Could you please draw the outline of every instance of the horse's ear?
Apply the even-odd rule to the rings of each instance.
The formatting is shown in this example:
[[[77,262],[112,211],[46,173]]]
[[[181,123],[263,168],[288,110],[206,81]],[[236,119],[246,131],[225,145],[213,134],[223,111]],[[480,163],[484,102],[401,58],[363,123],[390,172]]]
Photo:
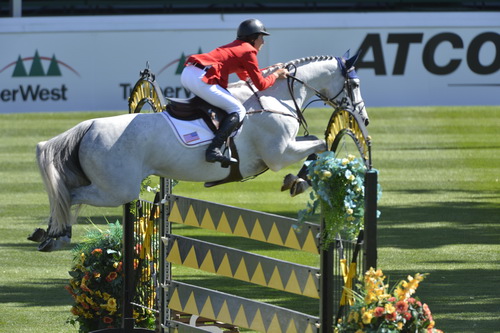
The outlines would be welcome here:
[[[350,52],[350,48],[349,51],[348,49],[342,57],[343,59],[347,60],[349,58]]]
[[[354,56],[346,60],[346,68],[349,69],[355,65],[356,61],[357,61],[361,51],[360,49]]]

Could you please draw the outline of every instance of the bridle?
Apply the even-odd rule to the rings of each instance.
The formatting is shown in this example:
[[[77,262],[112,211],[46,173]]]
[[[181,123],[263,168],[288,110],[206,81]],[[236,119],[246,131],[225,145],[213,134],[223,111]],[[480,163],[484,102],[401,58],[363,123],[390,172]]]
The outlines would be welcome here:
[[[355,108],[364,101],[362,101],[354,105],[351,104],[354,99],[352,83],[351,82],[352,77],[349,74],[354,71],[354,66],[349,69],[345,69],[345,63],[342,58],[336,58],[342,71],[344,78],[344,84],[341,90],[333,97],[329,98],[323,94],[318,90],[302,80],[296,77],[297,67],[293,64],[287,65],[289,73],[293,67],[294,74],[287,74],[287,83],[290,94],[295,107],[299,123],[304,129],[306,135],[308,135],[307,123],[304,116],[305,111],[310,104],[314,102],[321,101],[331,106],[335,109],[344,108],[347,106],[352,105]],[[309,102],[303,109],[300,108],[296,100],[294,89],[294,85],[295,81],[301,84],[310,90],[312,90],[318,98]],[[337,97],[346,90],[348,97],[343,97],[340,102],[336,101]]]
[[[304,129],[304,134],[305,136],[309,135],[307,122],[304,116],[305,111],[309,106],[311,104],[318,101],[322,101],[326,104],[332,106],[334,109],[345,108],[351,105],[355,107],[364,101],[359,102],[355,105],[352,105],[353,97],[353,87],[350,79],[355,78],[349,75],[351,73],[355,73],[354,66],[347,70],[345,67],[345,61],[341,58],[336,57],[344,77],[344,84],[341,90],[333,97],[329,98],[323,94],[318,90],[302,80],[296,77],[297,67],[294,63],[287,65],[287,69],[290,73],[293,69],[293,74],[287,74],[287,84],[290,95],[295,107],[296,116],[282,112],[264,109],[261,103],[262,110],[251,111],[246,113],[249,114],[267,112],[277,113],[282,115],[294,117]],[[296,82],[300,83],[308,89],[314,92],[318,99],[311,100],[303,109],[300,108],[296,100],[294,89],[294,83]],[[249,81],[245,82],[253,92],[260,104],[260,99],[257,93],[253,88]],[[343,97],[340,102],[336,101],[337,97],[346,90],[348,97]]]

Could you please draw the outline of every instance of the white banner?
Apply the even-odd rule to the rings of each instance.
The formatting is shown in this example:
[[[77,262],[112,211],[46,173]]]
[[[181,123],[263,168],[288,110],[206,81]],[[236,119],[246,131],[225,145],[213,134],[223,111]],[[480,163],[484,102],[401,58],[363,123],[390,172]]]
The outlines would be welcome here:
[[[367,106],[484,105],[498,105],[500,88],[500,14],[492,12],[442,13],[370,13],[207,15],[110,16],[72,17],[0,18],[0,113],[54,111],[126,110],[129,92],[139,77],[139,72],[149,63],[166,97],[187,97],[186,92],[180,83],[180,71],[184,58],[192,53],[206,52],[234,40],[237,26],[244,19],[256,17],[263,21],[271,35],[265,39],[266,43],[258,58],[262,67],[302,57],[316,55],[342,55],[350,48],[351,54],[361,48],[362,52],[357,65],[362,85],[362,93]]]

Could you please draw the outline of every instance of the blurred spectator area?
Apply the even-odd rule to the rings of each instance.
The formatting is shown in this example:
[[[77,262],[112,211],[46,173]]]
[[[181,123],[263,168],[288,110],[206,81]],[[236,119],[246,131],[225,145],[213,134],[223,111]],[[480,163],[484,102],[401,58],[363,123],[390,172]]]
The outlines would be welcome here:
[[[0,16],[60,16],[83,15],[123,15],[146,14],[202,14],[245,13],[251,12],[260,13],[285,13],[316,12],[350,12],[365,11],[369,12],[414,11],[496,11],[500,10],[500,0],[469,1],[441,0],[434,1],[428,0],[397,0],[387,1],[365,0],[345,0],[301,1],[269,0],[265,1],[239,0],[222,0],[216,1],[186,0],[171,1],[163,0],[66,0],[1,0],[0,5]]]

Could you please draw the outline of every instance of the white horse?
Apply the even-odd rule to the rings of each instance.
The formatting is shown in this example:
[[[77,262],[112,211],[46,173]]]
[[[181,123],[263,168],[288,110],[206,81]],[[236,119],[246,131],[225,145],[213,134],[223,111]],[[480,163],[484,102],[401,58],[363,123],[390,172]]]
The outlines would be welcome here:
[[[159,113],[136,113],[88,120],[49,140],[38,144],[36,153],[40,171],[49,197],[50,207],[48,237],[60,237],[76,219],[79,207],[83,204],[98,206],[118,206],[138,198],[142,180],[151,174],[182,181],[215,182],[228,178],[230,170],[217,163],[206,163],[205,158],[205,146],[187,147],[180,143],[175,134]],[[299,161],[312,154],[327,150],[325,142],[312,136],[298,137],[300,108],[315,95],[320,95],[326,102],[339,104],[348,98],[367,124],[368,118],[360,92],[358,79],[353,66],[357,56],[348,59],[341,57],[322,56],[298,59],[284,64],[294,76],[292,94],[285,80],[281,80],[267,90],[255,93],[247,83],[240,81],[229,86],[230,92],[241,101],[248,111],[239,134],[233,139],[239,155],[239,171],[244,178],[256,175],[268,169],[276,171]],[[268,75],[278,68],[269,68],[263,74]]]

